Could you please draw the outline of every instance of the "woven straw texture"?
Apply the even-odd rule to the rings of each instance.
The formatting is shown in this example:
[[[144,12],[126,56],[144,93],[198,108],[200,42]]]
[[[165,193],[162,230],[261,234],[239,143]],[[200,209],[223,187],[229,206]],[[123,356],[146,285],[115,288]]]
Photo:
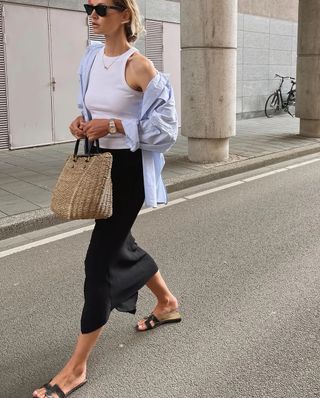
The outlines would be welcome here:
[[[104,219],[112,216],[112,183],[111,178],[112,156],[110,153],[106,152],[89,157],[83,156],[77,156],[75,159],[73,155],[69,156],[54,188],[51,201],[51,210],[59,217],[65,219]]]

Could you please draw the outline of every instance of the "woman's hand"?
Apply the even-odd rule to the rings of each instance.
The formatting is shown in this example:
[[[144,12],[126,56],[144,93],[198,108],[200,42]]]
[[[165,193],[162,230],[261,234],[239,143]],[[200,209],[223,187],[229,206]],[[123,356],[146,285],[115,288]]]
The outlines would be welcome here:
[[[82,115],[80,116],[79,116],[70,124],[69,129],[72,135],[73,135],[78,139],[85,138],[85,134],[83,133],[82,126],[85,121]]]
[[[81,123],[82,130],[84,134],[88,137],[89,141],[93,141],[98,139],[106,135],[107,135],[108,131],[109,120],[107,119],[95,119],[88,122],[85,122]]]

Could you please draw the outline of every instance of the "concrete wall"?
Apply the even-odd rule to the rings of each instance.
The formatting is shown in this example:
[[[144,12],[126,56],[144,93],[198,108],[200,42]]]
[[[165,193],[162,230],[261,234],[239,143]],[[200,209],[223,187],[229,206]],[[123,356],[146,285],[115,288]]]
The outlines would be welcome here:
[[[172,1],[164,0],[147,0],[146,7],[146,18],[155,20],[159,20],[167,22],[180,23],[180,4],[176,2]]]
[[[238,0],[238,9],[239,13],[252,15],[263,16],[271,18],[289,20],[298,22],[298,10],[299,0]],[[166,0],[173,2],[180,3],[180,0]]]
[[[180,24],[164,22],[163,25],[163,61],[164,71],[169,74],[171,82],[173,86],[177,111],[179,120],[179,126],[181,126],[181,71],[180,41]]]
[[[293,21],[298,21],[298,10],[299,0],[264,0],[266,1],[258,0],[238,0],[239,8],[239,13],[246,14],[261,16],[277,19],[281,19]]]
[[[253,0],[239,0],[238,37],[237,110],[238,118],[252,117],[262,115],[267,96],[278,86],[279,81],[274,78],[275,73],[296,77],[297,40],[298,0]],[[180,23],[180,1],[170,0],[148,0],[146,6],[146,16],[150,19]],[[290,88],[288,84],[284,86],[284,91]]]
[[[244,14],[239,14],[238,19],[238,59],[237,82],[237,113],[244,117],[249,117],[256,116],[263,113],[265,101],[268,95],[279,85],[279,81],[273,78],[275,74],[296,76],[297,40],[297,23],[295,22]],[[289,88],[287,84],[284,89]]]

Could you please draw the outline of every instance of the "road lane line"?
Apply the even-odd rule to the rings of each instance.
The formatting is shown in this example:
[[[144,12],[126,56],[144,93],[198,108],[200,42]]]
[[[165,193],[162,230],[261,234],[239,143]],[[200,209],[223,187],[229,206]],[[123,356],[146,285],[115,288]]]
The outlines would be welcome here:
[[[249,182],[266,177],[272,175],[285,171],[289,171],[285,168],[281,168],[283,169],[279,169],[264,173],[251,177],[244,179],[241,181],[248,182]]]
[[[293,169],[314,163],[320,161],[320,158],[316,158],[309,161],[304,162],[278,169],[241,180],[232,183],[217,187],[180,198],[171,201],[166,205],[161,205],[155,208],[147,208],[143,209],[139,212],[139,216],[140,215],[159,210],[194,199],[200,197],[230,188],[262,178]],[[14,254],[49,243],[60,240],[86,232],[94,229],[94,223],[93,225],[84,227],[71,231],[63,233],[47,238],[27,244],[0,252],[0,259],[8,256]]]
[[[194,194],[186,196],[184,197],[189,200],[200,197],[206,195],[223,190],[239,185],[243,184],[245,182],[241,181],[239,181],[232,183],[228,184],[218,187],[204,191]]]
[[[320,158],[317,158],[315,159],[301,163],[290,166],[287,166],[287,169],[293,169],[313,163],[320,161]]]
[[[70,237],[76,235],[93,230],[94,226],[95,225],[91,225],[74,230],[63,233],[37,241],[17,247],[0,252],[0,258],[1,258],[27,250],[36,247],[40,246]]]
[[[145,214],[153,211],[157,209],[155,208],[144,208],[146,209],[140,210],[139,214]]]
[[[167,203],[169,204],[162,204],[155,208],[148,208],[142,209],[139,213],[139,215],[145,214],[151,212],[159,210],[175,205],[186,201],[186,199],[184,198],[180,198],[173,200]]]
[[[161,209],[169,207],[183,202],[186,202],[186,198],[185,197],[181,197],[183,198],[179,198],[174,200],[169,201],[168,204],[164,205],[161,205],[156,208],[153,209],[155,210],[161,210]]]
[[[278,173],[283,172],[285,171],[288,171],[288,168],[283,168],[275,170],[277,174]]]

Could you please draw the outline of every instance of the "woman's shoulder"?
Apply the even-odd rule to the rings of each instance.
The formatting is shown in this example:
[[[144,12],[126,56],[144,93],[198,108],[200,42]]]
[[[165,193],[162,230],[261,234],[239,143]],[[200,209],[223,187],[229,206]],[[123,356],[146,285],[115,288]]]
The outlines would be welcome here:
[[[152,61],[143,55],[138,51],[135,51],[131,56],[129,59],[130,65],[134,72],[139,73],[146,73],[150,71],[156,71],[156,70]]]
[[[129,59],[128,67],[129,67],[137,82],[139,87],[140,87],[144,90],[157,73],[157,71],[152,61],[137,51],[135,51]]]

